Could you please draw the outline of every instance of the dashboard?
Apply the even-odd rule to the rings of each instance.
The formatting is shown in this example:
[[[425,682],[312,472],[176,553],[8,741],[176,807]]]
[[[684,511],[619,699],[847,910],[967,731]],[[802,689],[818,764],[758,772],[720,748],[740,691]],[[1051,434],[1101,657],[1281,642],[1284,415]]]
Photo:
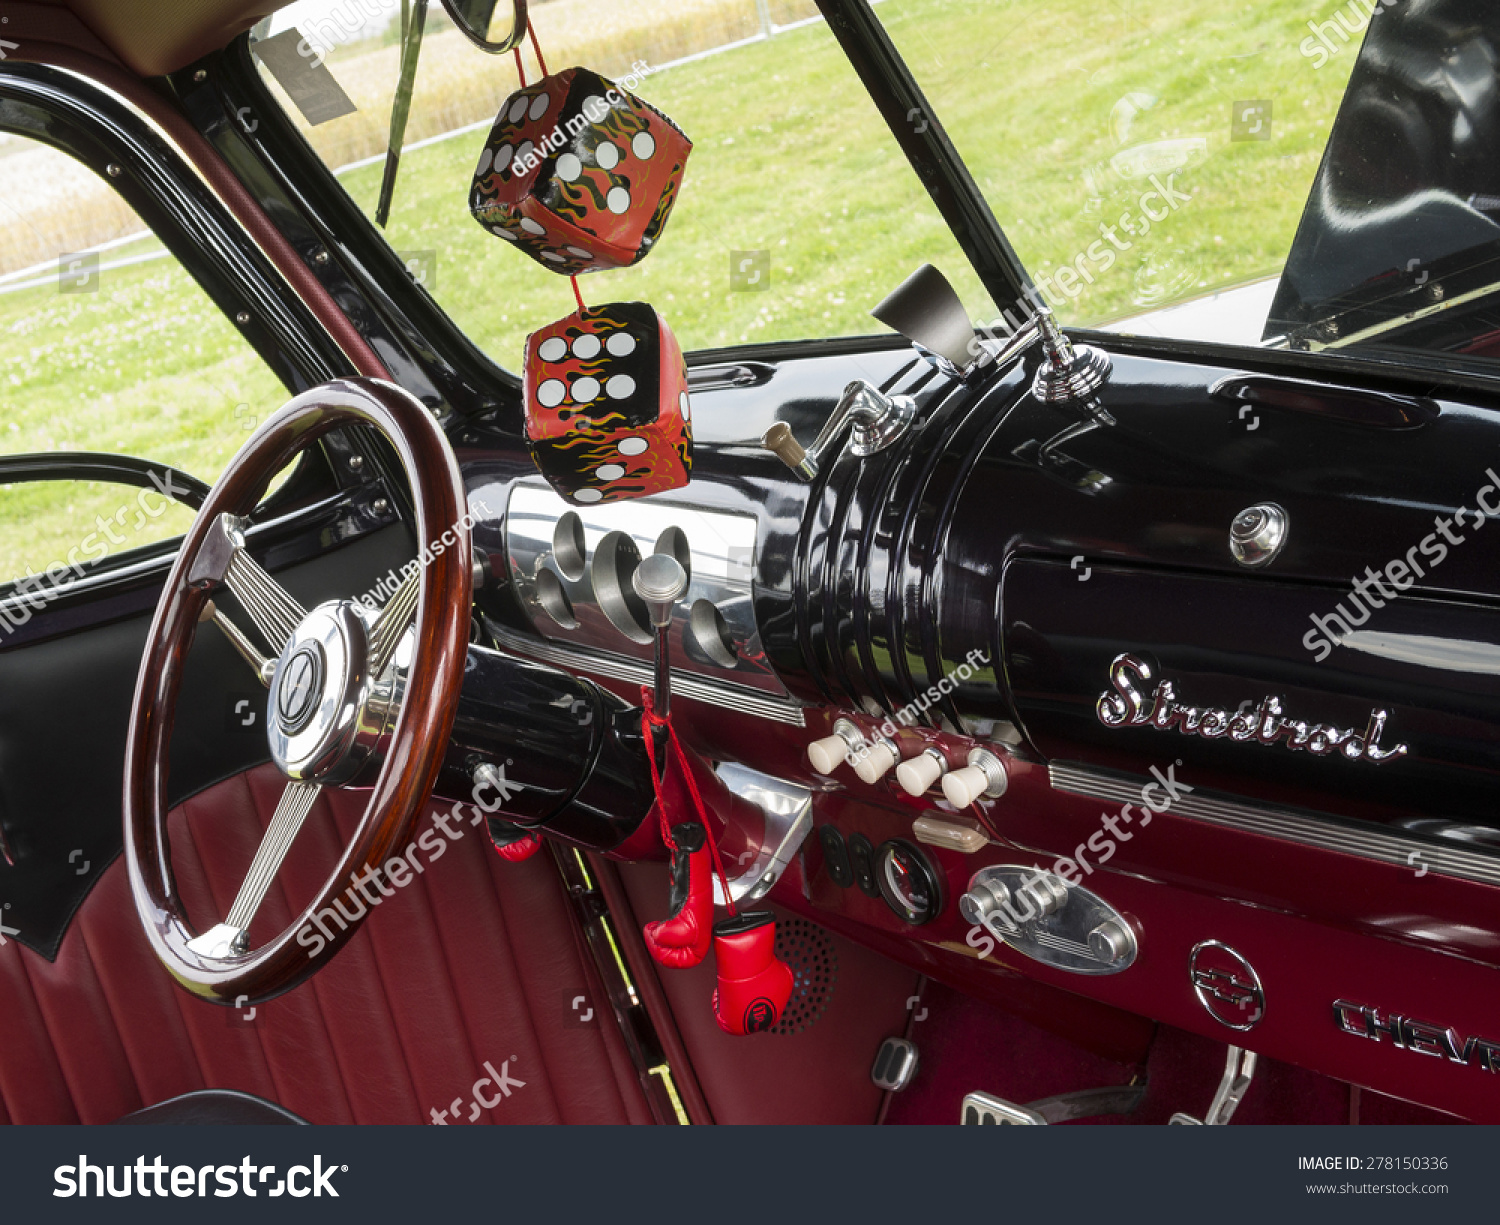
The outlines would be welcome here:
[[[498,580],[476,594],[476,638],[588,678],[633,704],[651,677],[652,635],[628,579],[644,554],[670,551],[691,577],[672,624],[674,715],[681,736],[765,815],[731,891],[774,901],[938,979],[1047,1025],[1106,1055],[1132,1051],[1155,1020],[1474,1120],[1500,1118],[1492,1075],[1500,1069],[1500,939],[1492,922],[1500,874],[1493,728],[1500,722],[1489,666],[1453,662],[1454,645],[1496,641],[1496,579],[1487,548],[1454,548],[1424,588],[1393,606],[1381,633],[1324,663],[1305,644],[1310,618],[1336,609],[1370,556],[1400,558],[1431,529],[1432,508],[1452,507],[1454,479],[1500,428],[1488,409],[1444,402],[1422,418],[1423,464],[1411,464],[1414,433],[1321,410],[1316,387],[1258,401],[1272,428],[1249,433],[1232,399],[1255,374],[1122,354],[1091,418],[1033,400],[1018,365],[966,385],[904,347],[869,347],[838,355],[694,367],[695,471],[687,489],[623,504],[572,508],[549,490],[506,434],[469,421],[455,441],[473,505],[487,507],[474,536]],[[823,425],[851,374],[918,407],[909,432],[879,456],[839,455],[811,482],[797,480],[759,440],[778,421],[808,439]]]

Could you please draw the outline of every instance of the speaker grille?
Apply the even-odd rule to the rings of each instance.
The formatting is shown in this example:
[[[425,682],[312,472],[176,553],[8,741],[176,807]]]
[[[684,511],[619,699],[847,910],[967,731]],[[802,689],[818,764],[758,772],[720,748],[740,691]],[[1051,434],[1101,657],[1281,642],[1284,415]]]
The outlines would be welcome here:
[[[802,918],[782,916],[777,920],[776,956],[788,964],[794,975],[793,991],[780,1021],[768,1032],[783,1035],[797,1034],[810,1028],[824,1012],[833,993],[837,977],[837,958],[831,937],[824,929]]]

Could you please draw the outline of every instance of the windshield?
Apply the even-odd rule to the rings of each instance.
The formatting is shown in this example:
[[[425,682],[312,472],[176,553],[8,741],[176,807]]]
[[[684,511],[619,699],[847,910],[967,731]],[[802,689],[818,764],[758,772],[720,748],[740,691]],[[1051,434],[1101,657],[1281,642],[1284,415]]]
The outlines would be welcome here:
[[[991,303],[810,0],[550,0],[530,7],[533,30],[552,74],[580,65],[604,75],[670,117],[694,144],[670,221],[649,256],[634,266],[580,276],[580,291],[588,302],[647,301],[660,310],[685,349],[880,333],[868,310],[925,261],[944,267],[973,317],[993,313]],[[526,335],[575,309],[571,285],[477,224],[469,211],[469,188],[496,113],[519,84],[514,57],[484,55],[454,28],[434,0],[427,19],[387,237],[417,279],[470,337],[501,366],[519,370]],[[381,182],[390,110],[399,70],[399,4],[373,0],[305,0],[274,15],[252,42],[264,80],[351,197],[373,218]],[[319,57],[344,101],[304,114],[275,78],[269,42],[290,37],[294,67]],[[529,41],[523,54],[527,82],[541,74]]]
[[[1064,324],[1102,327],[1130,318],[1154,333],[1256,344],[1356,57],[1353,40],[1317,61],[1302,52],[1308,11],[1303,3],[1226,4],[1204,0],[1141,0],[1110,6],[1037,0],[979,3],[968,0],[886,0],[877,11],[1044,298]],[[1188,299],[1200,300],[1193,311],[1163,310]]]
[[[1064,323],[1189,340],[1300,348],[1500,357],[1500,313],[1486,304],[1500,278],[1500,104],[1494,77],[1500,55],[1500,12],[1479,0],[1352,0],[1310,7],[1299,1],[1225,5],[1204,0],[1138,0],[1114,6],[1035,0],[884,0],[877,11],[1045,301]]]

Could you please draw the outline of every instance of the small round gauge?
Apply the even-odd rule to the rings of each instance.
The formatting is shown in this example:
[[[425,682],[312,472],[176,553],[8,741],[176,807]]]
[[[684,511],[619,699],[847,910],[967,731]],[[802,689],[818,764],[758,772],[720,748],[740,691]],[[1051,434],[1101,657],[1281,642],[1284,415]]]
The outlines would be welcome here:
[[[877,851],[876,876],[881,895],[890,908],[905,922],[914,926],[925,923],[937,915],[941,908],[940,884],[937,874],[918,847],[902,839],[892,839],[881,845]]]

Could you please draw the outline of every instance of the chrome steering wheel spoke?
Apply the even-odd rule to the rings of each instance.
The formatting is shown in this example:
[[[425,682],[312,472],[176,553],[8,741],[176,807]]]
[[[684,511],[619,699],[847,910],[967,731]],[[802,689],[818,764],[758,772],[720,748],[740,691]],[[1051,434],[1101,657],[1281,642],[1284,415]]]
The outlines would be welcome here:
[[[221,583],[227,587],[250,617],[271,651],[272,658],[279,657],[297,627],[306,616],[306,610],[250,556],[245,546],[244,521],[224,512],[212,525],[189,571],[188,580],[191,584]]]
[[[319,784],[293,781],[285,788],[240,889],[226,919],[202,935],[188,942],[188,947],[203,956],[222,959],[239,954],[248,948],[248,930],[267,894],[274,879],[322,788]]]
[[[420,568],[414,568],[402,581],[378,615],[371,632],[372,673],[377,678],[383,676],[404,634],[414,623],[420,592]]]
[[[237,652],[250,666],[263,686],[269,687],[273,678],[276,661],[261,654],[245,633],[210,600],[206,604],[199,618],[200,622],[210,621],[217,626]]]

